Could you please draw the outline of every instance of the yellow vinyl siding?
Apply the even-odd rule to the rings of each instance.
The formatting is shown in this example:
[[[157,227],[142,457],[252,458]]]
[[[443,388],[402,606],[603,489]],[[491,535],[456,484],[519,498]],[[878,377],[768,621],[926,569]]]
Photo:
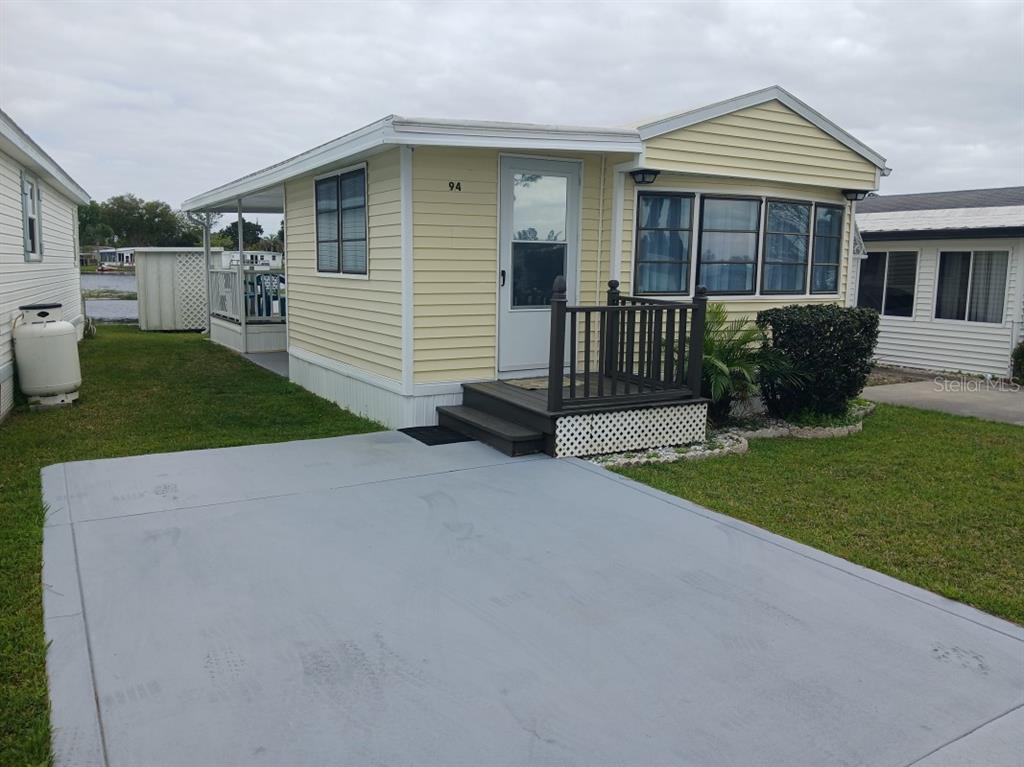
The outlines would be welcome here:
[[[650,139],[644,143],[645,167],[669,171],[732,177],[836,188],[876,189],[876,168],[873,164],[779,102],[770,101]]]
[[[495,371],[496,337],[496,285],[498,241],[498,154],[491,150],[417,147],[413,152],[412,173],[413,201],[414,315],[414,367],[416,383],[492,378]],[[462,191],[449,191],[448,181],[460,181]]]
[[[399,149],[392,149],[367,160],[368,276],[365,280],[317,273],[314,219],[314,174],[291,179],[285,184],[287,269],[289,302],[289,345],[392,379],[401,380],[401,246]]]
[[[753,317],[759,310],[798,303],[844,303],[851,241],[852,221],[850,205],[843,197],[840,190],[802,185],[771,183],[741,179],[713,178],[689,174],[661,173],[653,185],[638,187],[626,176],[624,196],[624,229],[622,259],[622,291],[626,293],[632,284],[636,224],[633,208],[639,190],[695,193],[691,250],[691,265],[697,258],[699,243],[699,196],[738,195],[825,203],[843,206],[844,213],[837,295],[788,295],[746,296],[733,298],[712,296],[709,300],[725,303],[731,315]],[[762,257],[759,250],[758,277],[759,288]],[[759,249],[762,245],[763,229],[759,234]]]
[[[413,153],[414,329],[415,382],[424,383],[490,378],[496,375],[499,157],[499,150],[418,147]],[[530,152],[539,156],[582,161],[581,220],[578,290],[581,303],[603,302],[608,276],[609,208],[602,212],[602,175],[606,200],[611,200],[611,165],[626,158],[588,154]],[[448,182],[460,180],[462,192],[448,190]]]

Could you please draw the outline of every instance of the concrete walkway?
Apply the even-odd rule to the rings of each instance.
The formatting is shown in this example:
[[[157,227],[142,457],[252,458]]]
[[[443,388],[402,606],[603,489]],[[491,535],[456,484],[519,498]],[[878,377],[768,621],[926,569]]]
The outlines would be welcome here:
[[[276,352],[266,352],[246,353],[242,355],[247,359],[259,366],[287,379],[289,376],[289,357],[287,352],[281,351]]]
[[[866,387],[861,396],[872,401],[938,411],[1019,425],[1024,425],[1024,386],[970,378],[958,379],[941,379]]]
[[[429,447],[402,434],[389,432],[332,439],[63,464],[43,470],[44,494],[49,510],[44,547],[45,617],[57,765],[88,767],[231,765],[553,765],[608,766],[868,765],[932,767],[1017,765],[1024,745],[1024,629],[637,484],[575,459],[509,458],[475,442]]]

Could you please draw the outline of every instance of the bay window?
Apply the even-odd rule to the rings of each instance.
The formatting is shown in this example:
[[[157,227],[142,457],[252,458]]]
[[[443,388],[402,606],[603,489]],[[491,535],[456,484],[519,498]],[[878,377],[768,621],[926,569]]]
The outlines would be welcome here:
[[[858,307],[871,308],[886,316],[913,317],[913,312],[917,265],[917,252],[871,252],[861,261],[857,303]]]
[[[315,182],[317,272],[355,275],[367,275],[366,168],[359,169],[320,179]]]
[[[761,199],[704,197],[702,203],[698,284],[704,285],[710,294],[750,294],[754,292],[760,222]]]
[[[636,285],[638,293],[689,293],[689,282],[693,195],[670,193],[642,193],[639,197],[638,204]]]
[[[961,320],[974,322],[999,323],[1003,321],[1009,254],[1005,251],[948,251],[940,253],[935,315],[936,319]]]

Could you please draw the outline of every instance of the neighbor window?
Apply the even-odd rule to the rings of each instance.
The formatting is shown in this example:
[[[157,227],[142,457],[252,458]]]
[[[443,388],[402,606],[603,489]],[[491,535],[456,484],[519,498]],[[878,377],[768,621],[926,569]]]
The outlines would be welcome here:
[[[689,289],[689,282],[693,195],[644,193],[639,196],[636,281],[638,293],[686,293]]]
[[[704,285],[711,294],[749,294],[754,292],[761,204],[761,199],[748,199],[705,197],[702,202],[698,284]]]
[[[939,319],[962,320],[975,322],[1002,323],[1003,317],[1009,255],[1007,251],[940,252],[940,260],[935,317]]]
[[[318,272],[367,275],[366,171],[361,168],[346,173],[317,180],[315,184],[317,266]]]
[[[811,220],[811,204],[805,203],[769,200],[767,206],[763,252],[762,283],[762,292],[778,294],[805,294]]]
[[[914,294],[916,281],[917,259],[917,252],[871,252],[861,261],[857,303],[858,307],[871,308],[886,316],[913,317]]]
[[[41,197],[38,182],[32,177],[27,174],[22,175],[23,231],[23,237],[24,257],[26,261],[38,261],[42,260],[41,223]]]
[[[838,206],[818,204],[815,208],[814,242],[810,293],[837,293],[841,256],[843,209]]]

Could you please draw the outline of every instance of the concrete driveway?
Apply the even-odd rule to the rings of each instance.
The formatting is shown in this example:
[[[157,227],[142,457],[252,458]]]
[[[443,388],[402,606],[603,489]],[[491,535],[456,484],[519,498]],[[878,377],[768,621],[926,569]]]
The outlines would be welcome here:
[[[398,432],[311,441],[64,464],[44,469],[44,494],[51,511],[44,544],[45,613],[57,764],[81,766],[234,765],[512,765],[875,766],[1018,765],[1024,742],[1024,632],[1021,628],[571,459],[508,458],[476,442],[428,447]]]
[[[1024,426],[1024,386],[975,378],[949,379],[938,378],[931,380],[866,387],[861,396],[872,401],[938,411]]]

